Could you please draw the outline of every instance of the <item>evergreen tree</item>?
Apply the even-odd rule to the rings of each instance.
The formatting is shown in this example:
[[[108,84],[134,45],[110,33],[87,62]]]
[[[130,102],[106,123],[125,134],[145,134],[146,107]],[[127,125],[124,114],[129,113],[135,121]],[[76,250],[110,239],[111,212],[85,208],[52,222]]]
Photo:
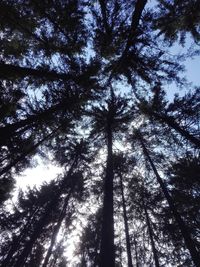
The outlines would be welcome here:
[[[147,158],[152,169],[160,186],[173,214],[184,239],[186,246],[190,252],[192,259],[196,266],[198,266],[200,261],[200,259],[198,251],[191,237],[186,225],[178,211],[171,196],[168,191],[168,190],[158,172],[152,160],[146,147],[143,139],[140,133],[138,135],[145,157]]]
[[[198,215],[199,211],[199,183],[198,179],[199,171],[199,158],[195,157],[190,154],[185,154],[188,156],[178,160],[177,162],[173,164],[167,172],[167,175],[169,175],[169,185],[171,194],[173,199],[176,204],[178,211],[182,217],[193,240],[198,251],[199,251],[199,243],[198,239],[199,233],[199,219]],[[165,231],[169,231],[170,234],[177,247],[178,246],[182,246],[182,240],[180,236],[177,231],[173,232],[173,228],[175,229],[178,225],[173,225],[175,226],[171,228],[167,218],[165,225],[164,223]],[[169,212],[166,207],[164,210],[166,216],[171,217]],[[188,264],[191,264],[188,259]]]
[[[0,35],[1,39],[0,72],[0,209],[1,244],[0,257],[2,267],[21,267],[38,266],[49,267],[74,265],[79,266],[121,267],[126,266],[199,266],[199,185],[198,181],[200,140],[199,131],[199,86],[188,89],[188,84],[179,73],[184,69],[182,62],[190,55],[190,51],[185,55],[171,55],[170,44],[180,44],[187,46],[186,40],[199,42],[199,1],[161,0],[151,2],[146,0],[97,0],[93,1],[83,0],[2,0],[0,4]],[[48,154],[52,164],[60,166],[61,174],[50,182],[19,193],[17,201],[13,204],[12,195],[17,175],[35,164],[34,156],[47,158]],[[169,85],[185,86],[185,95],[181,96],[177,94],[169,99],[167,89]],[[68,253],[70,241],[75,248],[74,257]]]
[[[199,28],[200,23],[199,16],[199,1],[195,0],[189,1],[185,1],[183,2],[179,0],[168,1],[164,0],[159,0],[159,12],[156,19],[154,20],[156,28],[160,30],[160,34],[164,34],[166,39],[173,43],[179,36],[179,40],[183,45],[185,41],[185,36],[188,31],[192,36],[196,42],[199,42],[200,35]]]
[[[112,266],[114,267],[115,263],[114,235],[114,229],[113,206],[113,182],[114,178],[113,165],[113,148],[114,134],[126,128],[126,123],[130,120],[130,116],[127,111],[127,104],[125,100],[115,96],[113,91],[111,90],[110,98],[106,101],[106,105],[99,108],[98,107],[93,109],[92,116],[94,116],[94,131],[90,134],[102,133],[107,146],[107,152],[106,171],[104,183],[104,191],[102,229],[102,234],[100,256],[100,266]]]

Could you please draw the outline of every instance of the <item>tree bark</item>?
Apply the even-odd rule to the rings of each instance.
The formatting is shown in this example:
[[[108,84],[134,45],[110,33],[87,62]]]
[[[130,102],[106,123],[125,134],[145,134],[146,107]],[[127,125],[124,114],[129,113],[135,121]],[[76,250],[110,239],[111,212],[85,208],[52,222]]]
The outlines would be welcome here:
[[[28,241],[21,254],[13,266],[14,267],[23,267],[25,263],[27,258],[30,254],[32,250],[34,244],[41,234],[42,233],[45,226],[48,222],[48,217],[50,213],[53,209],[54,208],[56,199],[52,200],[54,201],[51,201],[44,214],[38,222],[33,232],[29,241]]]
[[[138,137],[140,141],[141,145],[143,149],[144,154],[148,160],[153,171],[161,188],[166,199],[172,212],[177,223],[182,234],[186,246],[189,251],[194,264],[195,264],[196,267],[199,267],[200,265],[200,257],[196,247],[191,237],[187,227],[184,222],[177,210],[172,198],[169,193],[167,188],[161,178],[153,162],[145,145],[142,137],[141,134],[138,133]]]
[[[124,190],[122,176],[121,172],[119,173],[120,181],[120,187],[122,199],[123,214],[124,220],[125,233],[126,239],[127,256],[128,263],[128,267],[133,267],[131,251],[131,246],[130,241],[129,230],[127,214],[126,207],[126,203],[124,194]]]
[[[69,200],[73,191],[75,184],[73,184],[71,189],[70,190],[70,191],[65,199],[63,206],[61,211],[57,222],[53,230],[52,236],[51,238],[49,247],[43,263],[42,267],[46,267],[48,264],[50,257],[51,256],[54,245],[59,231],[62,223],[64,219],[66,214],[66,210],[68,205]]]
[[[121,56],[114,67],[109,77],[107,82],[107,86],[111,84],[110,83],[112,79],[115,72],[120,68],[128,53],[131,45],[133,44],[133,40],[135,32],[136,32],[139,25],[140,20],[142,15],[142,13],[148,0],[137,0],[137,1],[135,4],[135,8],[132,15],[132,19],[130,28],[130,32],[128,38],[124,51],[123,51]]]
[[[103,0],[99,0],[99,5],[100,3],[101,10],[103,21],[104,26],[106,34],[108,35],[110,34],[110,30],[107,18],[107,13],[106,2],[108,1]]]
[[[157,253],[157,251],[154,240],[153,235],[153,229],[152,229],[150,220],[146,206],[145,202],[144,204],[144,198],[143,201],[143,206],[145,214],[146,221],[149,234],[152,250],[155,264],[156,267],[160,267],[159,261]]]
[[[107,159],[106,174],[104,184],[104,191],[103,212],[102,233],[101,245],[100,252],[100,267],[115,267],[115,256],[114,237],[114,233],[113,202],[113,181],[114,177],[113,168],[113,161],[112,140],[112,133],[111,124],[110,126],[108,122],[107,135],[107,150],[108,152]]]
[[[21,254],[13,266],[14,267],[23,267],[29,254],[31,253],[33,246],[35,242],[38,238],[42,232],[45,225],[47,221],[48,216],[50,212],[53,207],[52,206],[50,207],[49,205],[49,207],[44,214],[37,224],[34,231],[33,232],[31,236],[29,241],[28,241]]]
[[[130,30],[129,38],[128,38],[126,46],[121,58],[124,59],[124,58],[127,54],[134,38],[134,33],[137,31],[142,14],[142,13],[144,9],[146,4],[147,4],[147,0],[137,0],[136,4],[135,2],[135,7],[134,11],[132,15],[132,20]]]

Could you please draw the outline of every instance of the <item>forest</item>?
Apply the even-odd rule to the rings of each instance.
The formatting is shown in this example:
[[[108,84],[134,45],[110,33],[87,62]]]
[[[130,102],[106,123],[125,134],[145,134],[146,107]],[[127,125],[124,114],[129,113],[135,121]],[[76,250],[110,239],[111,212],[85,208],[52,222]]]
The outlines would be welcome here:
[[[200,56],[200,0],[26,0],[0,0],[0,230],[0,267],[200,267],[200,85],[192,83],[187,76],[187,61]],[[58,167],[60,171],[49,182],[48,177],[42,177],[39,185],[29,186],[24,190],[17,187],[17,179],[22,176],[26,170],[36,168],[41,162]],[[28,181],[34,178],[24,177]]]

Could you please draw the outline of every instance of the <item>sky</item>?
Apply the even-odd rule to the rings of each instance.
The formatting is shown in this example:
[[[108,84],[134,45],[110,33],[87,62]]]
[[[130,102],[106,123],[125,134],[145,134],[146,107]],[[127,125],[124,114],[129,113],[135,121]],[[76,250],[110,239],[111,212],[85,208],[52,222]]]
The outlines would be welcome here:
[[[48,163],[45,159],[45,162],[39,159],[38,160],[39,163],[37,167],[29,168],[24,171],[20,176],[16,177],[16,189],[17,191],[19,187],[20,188],[24,190],[29,186],[32,187],[35,185],[39,186],[37,185],[43,184],[41,183],[45,181],[49,181],[54,178],[63,171],[57,166],[52,165],[50,161]],[[192,58],[188,58],[185,62],[185,73],[182,74],[187,78],[188,82],[191,82],[193,86],[200,86],[200,61],[199,56],[196,56]],[[178,53],[186,52],[187,46],[188,48],[190,44],[188,40],[184,49],[183,47],[176,45],[176,47],[171,47],[171,53],[175,54]],[[166,86],[166,90],[171,99],[177,90],[176,86],[171,84]],[[184,89],[181,91],[179,91],[180,95],[184,94],[185,90]]]
[[[15,201],[17,196],[18,189],[26,190],[28,186],[32,187],[36,185],[37,187],[43,183],[44,181],[48,182],[53,179],[55,179],[58,174],[62,172],[62,169],[57,166],[52,165],[51,161],[44,160],[45,162],[38,158],[37,157],[38,163],[36,167],[26,169],[23,173],[16,177],[16,185],[15,190],[13,194],[13,201]],[[193,86],[200,86],[200,66],[199,55],[192,58],[188,58],[185,62],[185,73],[182,75],[187,78],[188,82],[192,83]],[[185,53],[190,46],[190,37],[186,42],[185,48],[179,45],[174,46],[170,48],[170,52],[175,55],[178,53]],[[166,85],[167,94],[172,100],[174,93],[178,92],[175,85]],[[180,93],[180,95],[184,95],[185,91],[184,89],[178,93]],[[155,1],[151,1],[152,4]],[[72,248],[69,250],[73,250]]]
[[[27,186],[33,187],[35,185],[39,185],[43,183],[41,182],[48,181],[55,178],[58,174],[62,172],[61,168],[52,165],[50,161],[49,162],[45,161],[45,164],[42,160],[38,159],[39,163],[37,167],[33,168],[29,168],[23,172],[20,176],[16,177],[16,192],[20,188],[24,190],[28,187]],[[183,74],[187,79],[189,83],[194,86],[200,86],[200,63],[199,56],[195,56],[195,57],[187,59],[184,64],[185,66],[185,71]],[[191,48],[193,49],[194,47],[191,40],[191,36],[188,34],[186,38],[185,46],[184,47],[176,43],[176,44],[169,48],[170,54],[175,55],[185,53],[187,53],[188,49]],[[172,101],[174,94],[178,92],[180,95],[184,95],[188,88],[184,90],[184,88],[180,91],[175,84],[170,84],[165,87],[168,98]],[[157,1],[155,0],[149,0],[147,3],[147,7],[154,8]],[[199,48],[199,53],[200,51],[200,46]],[[90,50],[89,53],[90,55]]]
[[[20,188],[24,190],[28,187],[27,186],[33,187],[35,185],[40,185],[43,181],[49,182],[53,179],[60,173],[62,172],[62,169],[60,167],[52,165],[51,161],[44,163],[42,160],[38,159],[39,160],[39,164],[35,167],[26,169],[22,174],[17,177],[16,178],[16,188]]]

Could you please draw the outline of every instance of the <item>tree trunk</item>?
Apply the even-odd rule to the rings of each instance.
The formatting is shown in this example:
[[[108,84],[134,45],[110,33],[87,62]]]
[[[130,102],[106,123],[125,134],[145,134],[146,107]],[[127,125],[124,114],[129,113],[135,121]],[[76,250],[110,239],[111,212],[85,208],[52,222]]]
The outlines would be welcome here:
[[[13,266],[14,267],[23,267],[25,263],[27,258],[30,254],[32,250],[34,244],[39,237],[43,231],[44,228],[48,222],[48,219],[49,215],[54,208],[56,204],[55,202],[59,200],[53,199],[53,201],[51,201],[45,212],[41,218],[38,222],[31,236],[29,241],[28,241],[21,254]]]
[[[107,132],[107,148],[108,152],[107,159],[106,174],[104,184],[104,191],[103,212],[102,233],[101,245],[100,252],[100,267],[115,267],[115,258],[114,237],[114,233],[113,202],[113,181],[114,177],[113,168],[113,162],[112,141],[112,130],[110,125],[108,125]]]
[[[155,112],[151,112],[149,113],[155,117],[155,119],[156,119],[161,121],[166,124],[172,128],[177,132],[182,135],[182,136],[193,144],[198,148],[200,148],[200,139],[192,135],[186,130],[181,127],[174,119],[175,118],[164,115],[159,114]]]
[[[139,267],[138,252],[137,251],[137,243],[134,235],[134,241],[135,251],[135,255],[136,267]]]
[[[167,189],[167,188],[162,180],[162,179],[158,173],[158,172],[153,162],[145,145],[142,137],[138,132],[138,137],[140,141],[141,145],[143,149],[144,154],[148,160],[155,175],[159,184],[160,184],[161,188],[166,199],[177,223],[184,239],[185,243],[186,246],[189,251],[194,264],[195,264],[196,267],[199,267],[200,265],[200,257],[196,247],[191,237],[187,227],[182,219],[175,206],[173,200],[170,195]]]
[[[119,173],[120,181],[120,187],[122,199],[123,214],[124,220],[125,233],[126,239],[127,254],[128,266],[129,267],[133,267],[131,251],[131,247],[130,240],[129,232],[128,221],[126,207],[126,203],[124,193],[124,189],[123,185],[122,176],[121,172]]]
[[[12,246],[10,248],[6,257],[3,261],[1,265],[1,267],[5,267],[12,266],[14,260],[13,255],[18,249],[20,245],[20,243],[24,238],[26,236],[28,229],[29,231],[29,225],[30,227],[34,216],[38,210],[38,207],[36,207],[33,211],[28,221],[22,230],[19,236],[14,240],[12,240]]]
[[[101,238],[100,234],[97,234],[97,236],[95,244],[95,252],[94,263],[94,267],[99,267],[99,250],[100,238]]]
[[[154,240],[153,235],[153,229],[152,229],[150,220],[146,206],[145,202],[144,204],[144,198],[143,200],[143,206],[145,214],[146,221],[149,235],[152,249],[155,265],[156,267],[160,267],[159,261],[157,253],[157,249],[156,249]]]
[[[70,190],[70,191],[66,197],[61,211],[57,222],[55,226],[54,227],[50,243],[47,253],[45,257],[44,262],[42,266],[42,267],[46,267],[48,264],[50,257],[51,256],[54,245],[59,231],[64,218],[65,218],[67,206],[68,206],[68,203],[74,188],[75,184],[73,184],[71,189]]]
[[[142,13],[144,9],[146,4],[147,4],[147,0],[137,0],[135,4],[135,8],[133,14],[132,13],[132,18],[130,30],[129,38],[128,38],[126,46],[124,51],[122,55],[122,59],[124,59],[126,56],[131,45],[132,45],[135,35],[135,34],[137,31],[142,14]]]
[[[36,226],[35,229],[32,234],[29,241],[26,244],[21,254],[13,266],[14,267],[23,267],[25,263],[27,258],[30,254],[32,250],[33,246],[35,242],[38,238],[42,232],[45,225],[47,221],[48,216],[50,212],[53,207],[52,207],[48,209],[43,216],[39,221]]]
[[[108,79],[107,84],[109,86],[115,72],[119,69],[126,58],[130,48],[134,43],[133,39],[134,41],[135,34],[137,31],[142,14],[143,11],[148,0],[137,0],[135,4],[135,8],[132,15],[132,19],[131,24],[130,31],[126,45],[124,50],[122,53],[122,54],[117,63],[117,65],[115,65]],[[101,2],[105,2],[103,1],[101,0]],[[103,18],[104,20],[104,17]]]
[[[58,256],[57,254],[50,265],[50,267],[56,267],[57,259],[58,261]]]
[[[103,21],[104,26],[106,34],[108,35],[111,34],[110,29],[107,18],[107,13],[106,2],[108,1],[103,0],[99,0],[99,5],[100,3],[101,10]]]
[[[48,217],[49,215],[56,205],[58,203],[60,195],[61,195],[63,190],[65,187],[65,181],[69,179],[78,163],[78,155],[76,155],[74,160],[67,174],[64,178],[63,182],[62,182],[59,190],[58,191],[47,206],[43,215],[37,223],[33,232],[31,236],[29,241],[28,241],[21,254],[15,263],[12,267],[23,267],[25,263],[27,258],[31,252],[34,244],[39,237],[40,235],[43,231],[43,229],[48,222]],[[71,196],[71,189],[69,193]],[[67,196],[66,200],[68,198]]]

